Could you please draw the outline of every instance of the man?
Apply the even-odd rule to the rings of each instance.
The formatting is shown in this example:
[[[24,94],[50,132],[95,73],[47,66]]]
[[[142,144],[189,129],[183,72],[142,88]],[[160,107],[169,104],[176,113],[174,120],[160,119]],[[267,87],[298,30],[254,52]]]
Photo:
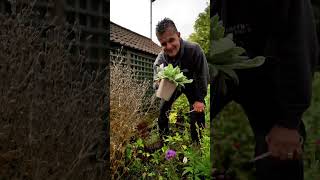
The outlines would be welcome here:
[[[190,105],[190,110],[194,110],[190,114],[191,121],[190,126],[192,141],[199,142],[198,134],[196,128],[196,121],[200,128],[204,128],[205,122],[205,116],[204,112],[205,108],[205,103],[204,99],[207,93],[208,78],[209,78],[207,61],[203,52],[199,45],[185,41],[180,36],[180,32],[178,32],[174,22],[168,18],[165,18],[159,22],[156,27],[156,35],[162,47],[162,50],[157,57],[154,63],[154,76],[156,79],[157,67],[163,64],[164,67],[171,63],[174,67],[178,66],[183,71],[185,76],[189,79],[193,79],[193,83],[186,84],[184,89],[183,87],[181,91],[175,90],[175,91],[169,101],[162,100],[160,107],[160,114],[158,119],[158,123],[160,134],[168,135],[169,131],[169,122],[168,115],[174,101],[183,93],[186,95]],[[154,82],[157,84],[160,82]]]
[[[239,86],[234,86],[231,82],[227,82],[229,92],[225,95],[220,95],[218,90],[211,92],[211,121],[224,106],[232,100],[239,102],[247,116],[254,134],[256,143],[255,153],[256,157],[269,151],[271,155],[255,161],[257,179],[275,180],[282,179],[303,180],[302,142],[306,135],[302,115],[310,105],[312,76],[318,56],[317,36],[313,22],[312,10],[309,0],[237,0],[218,0],[211,3],[212,7],[211,15],[218,13],[226,29],[226,33],[232,33],[236,44],[246,49],[246,54],[251,58],[261,55],[266,57],[266,61],[261,67],[236,71],[239,78]],[[219,84],[213,80],[211,86],[213,87]]]

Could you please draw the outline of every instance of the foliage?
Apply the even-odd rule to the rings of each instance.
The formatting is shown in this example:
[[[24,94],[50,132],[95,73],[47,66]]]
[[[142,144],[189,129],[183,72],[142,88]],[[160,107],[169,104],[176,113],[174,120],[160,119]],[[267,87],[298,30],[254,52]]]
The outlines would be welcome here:
[[[124,164],[125,153],[126,145],[135,134],[136,133],[136,129],[139,123],[145,122],[149,115],[148,113],[151,108],[157,109],[151,105],[153,105],[154,96],[151,97],[146,95],[148,93],[150,82],[146,80],[140,80],[136,78],[135,72],[131,67],[126,65],[120,57],[113,60],[111,65],[110,80],[110,124],[111,128],[110,137],[110,149],[111,173],[113,178],[119,177],[118,171],[123,168]],[[145,105],[148,104],[149,108],[145,110]]]
[[[311,0],[313,10],[314,20],[314,21],[316,28],[318,38],[318,42],[320,42],[320,36],[319,38],[320,30],[320,1],[318,0]],[[320,69],[320,60],[318,60],[317,66],[316,68],[318,72]]]
[[[197,179],[201,178],[210,179],[211,168],[210,157],[210,145],[209,128],[206,128],[203,133],[203,137],[200,145],[191,144],[190,131],[186,127],[182,132],[172,123],[170,127],[174,133],[163,140],[164,143],[162,147],[150,153],[146,148],[150,142],[154,142],[159,136],[156,131],[152,131],[148,138],[138,138],[135,142],[128,145],[129,153],[126,154],[128,159],[126,169],[128,169],[127,177],[134,179],[141,177],[144,179],[152,179],[156,177],[159,179],[179,179],[183,178],[188,179]],[[171,114],[177,114],[180,112],[187,112],[184,115],[185,120],[188,120],[189,104],[186,97],[183,95],[176,100],[170,113]],[[165,159],[169,149],[175,152],[175,158]],[[170,115],[171,119],[171,122],[176,122],[177,116]],[[206,96],[206,101],[208,101],[210,97]],[[206,107],[207,112],[210,110]],[[187,126],[187,122],[183,123]],[[208,116],[205,118],[208,120]]]
[[[305,166],[305,179],[308,180],[315,179],[319,179],[320,177],[320,133],[319,128],[320,130],[320,124],[319,120],[320,116],[320,112],[319,108],[320,104],[320,73],[318,72],[317,72],[314,79],[313,84],[313,95],[311,105],[310,107],[304,115],[303,119],[305,123],[307,134],[307,139],[305,145],[305,151],[304,155],[305,161],[304,160]]]
[[[208,5],[204,11],[205,12],[200,13],[198,16],[197,20],[195,21],[194,28],[194,32],[189,36],[188,40],[194,42],[198,43],[203,50],[206,55],[209,53],[209,46],[210,28],[210,5]]]
[[[178,66],[174,67],[172,66],[174,65],[170,64],[169,65],[163,68],[159,68],[158,66],[158,72],[157,76],[155,80],[167,79],[175,84],[177,87],[178,88],[184,87],[184,84],[188,83],[192,83],[193,80],[192,79],[188,80],[186,76],[184,76],[183,72],[181,72],[179,67]]]
[[[145,152],[143,146],[144,148],[144,141],[140,139],[131,145],[131,153],[128,157],[130,156],[132,161],[128,165],[128,169],[129,173],[128,177],[134,179],[140,177],[144,177],[141,179],[146,179],[154,176],[160,178],[166,179],[170,179],[193,178],[198,179],[201,177],[210,178],[210,167],[211,165],[209,155],[210,157],[210,138],[207,136],[205,136],[200,147],[194,144],[190,144],[189,132],[181,134],[177,133],[164,139],[165,145],[160,149],[152,153]]]

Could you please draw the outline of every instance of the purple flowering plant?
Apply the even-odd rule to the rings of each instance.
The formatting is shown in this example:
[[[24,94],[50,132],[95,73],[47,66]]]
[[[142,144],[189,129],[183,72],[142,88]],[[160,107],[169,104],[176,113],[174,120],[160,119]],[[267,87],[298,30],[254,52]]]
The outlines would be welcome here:
[[[168,150],[167,151],[165,157],[168,161],[169,160],[173,159],[176,155],[176,151],[170,149]]]

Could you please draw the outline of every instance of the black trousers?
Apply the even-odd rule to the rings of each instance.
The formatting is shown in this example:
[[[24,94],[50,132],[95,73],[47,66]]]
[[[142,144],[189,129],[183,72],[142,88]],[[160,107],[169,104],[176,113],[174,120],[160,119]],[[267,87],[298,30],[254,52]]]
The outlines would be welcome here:
[[[187,88],[188,89],[176,90],[174,92],[169,101],[167,101],[161,100],[160,109],[160,114],[158,120],[158,124],[159,130],[161,135],[168,135],[169,133],[169,116],[171,108],[172,105],[177,98],[183,93],[185,94],[188,100],[190,108],[190,112],[193,108],[192,105],[194,104],[195,100],[195,98],[191,92],[192,92],[192,90]],[[191,137],[193,142],[199,142],[199,141],[201,137],[196,128],[196,122],[199,128],[201,129],[199,131],[205,127],[205,113],[203,112],[191,112],[190,114],[189,112],[190,120],[190,127]]]
[[[273,81],[272,78],[278,78],[274,76],[277,69],[271,64],[267,64],[262,67],[251,70],[246,70],[237,72],[240,80],[239,86],[235,86],[233,82],[228,80],[224,84],[220,78],[212,79],[210,91],[210,114],[211,126],[214,121],[214,119],[217,115],[230,101],[234,101],[241,105],[248,119],[255,138],[255,157],[269,151],[265,139],[265,137],[276,123],[276,119],[281,112],[281,107],[277,103],[277,99],[279,96],[279,85],[273,83],[278,81]],[[281,160],[270,157],[255,161],[256,173],[256,180],[303,180],[304,173],[303,172],[303,160]],[[306,135],[304,124],[302,122],[299,128],[300,135],[305,139]],[[220,90],[222,86],[227,87],[226,93],[222,93]],[[215,130],[211,129],[212,133],[219,130]],[[216,141],[212,140],[213,144]],[[214,157],[214,150],[212,154]]]

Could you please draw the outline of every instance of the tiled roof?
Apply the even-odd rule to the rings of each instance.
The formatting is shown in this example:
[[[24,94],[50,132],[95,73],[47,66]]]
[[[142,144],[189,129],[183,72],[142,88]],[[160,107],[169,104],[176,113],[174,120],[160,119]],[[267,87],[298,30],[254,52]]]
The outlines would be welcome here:
[[[116,24],[112,22],[110,22],[110,41],[113,42],[136,49],[144,51],[153,54],[157,55],[161,50],[161,47],[152,41],[151,39],[134,32]]]

